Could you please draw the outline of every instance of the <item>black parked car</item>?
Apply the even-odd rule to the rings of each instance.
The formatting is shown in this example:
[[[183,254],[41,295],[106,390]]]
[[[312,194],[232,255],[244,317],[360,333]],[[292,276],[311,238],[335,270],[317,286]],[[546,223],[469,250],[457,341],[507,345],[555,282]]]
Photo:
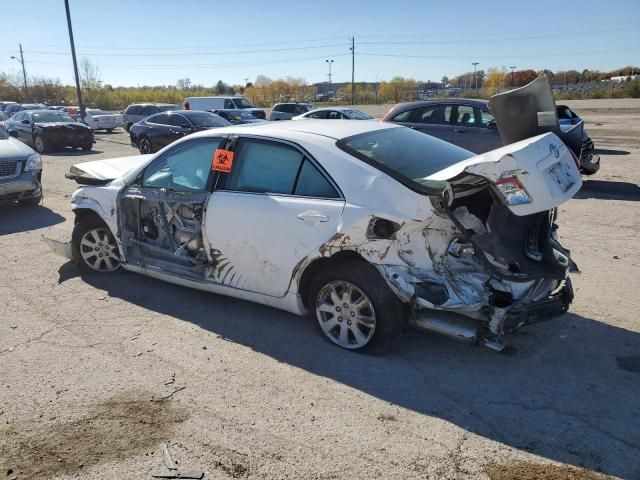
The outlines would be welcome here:
[[[180,110],[181,107],[175,104],[151,103],[144,103],[142,104],[130,104],[122,113],[122,117],[123,126],[127,132],[132,125],[144,119],[149,116],[162,112],[176,110]]]
[[[242,109],[219,109],[217,110],[212,110],[211,112],[218,115],[226,120],[232,124],[236,124],[259,123],[265,121],[258,118],[246,110]]]
[[[131,126],[129,132],[132,145],[137,147],[142,154],[154,153],[178,139],[193,132],[231,125],[228,121],[217,115],[209,112],[190,110],[180,110],[155,114]]]
[[[91,150],[94,142],[93,134],[88,126],[76,122],[67,114],[61,111],[45,110],[25,110],[15,114],[5,122],[5,127],[10,135],[35,148],[38,152],[42,153],[66,147],[81,148],[85,150]]]
[[[17,112],[27,110],[34,110],[47,109],[47,106],[43,104],[23,104],[13,103],[6,106],[4,110],[2,111],[2,115],[4,119],[8,119]]]
[[[489,108],[489,101],[480,99],[438,99],[432,100],[403,103],[397,104],[383,117],[383,121],[397,123],[428,134],[449,142],[478,154],[502,147],[503,143],[498,127]],[[582,149],[580,153],[581,172],[590,176],[599,170],[599,156],[594,154],[594,143],[584,130],[582,136]],[[560,123],[559,127],[562,132],[571,129],[574,125]],[[560,116],[562,105],[557,110]]]

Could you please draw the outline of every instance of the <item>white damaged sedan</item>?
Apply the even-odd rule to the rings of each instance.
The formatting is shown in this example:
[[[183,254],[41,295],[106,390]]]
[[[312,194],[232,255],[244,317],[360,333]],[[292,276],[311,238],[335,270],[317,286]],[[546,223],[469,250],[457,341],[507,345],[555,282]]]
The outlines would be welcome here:
[[[501,337],[523,326],[563,314],[574,297],[568,275],[574,264],[557,239],[554,208],[570,199],[582,185],[575,157],[554,133],[545,133],[478,156],[463,149],[411,129],[374,121],[334,122],[311,120],[227,127],[190,135],[155,154],[77,164],[67,176],[82,184],[71,198],[77,221],[67,253],[85,270],[109,273],[122,269],[190,287],[261,303],[302,315],[310,312],[320,333],[338,346],[357,351],[380,352],[393,345],[408,324],[502,349]],[[48,242],[60,253],[65,245]]]

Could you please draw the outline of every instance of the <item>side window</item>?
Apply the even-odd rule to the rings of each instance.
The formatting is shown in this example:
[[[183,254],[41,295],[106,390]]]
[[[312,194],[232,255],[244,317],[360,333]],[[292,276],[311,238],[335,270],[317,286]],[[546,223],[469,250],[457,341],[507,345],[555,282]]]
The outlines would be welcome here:
[[[330,111],[328,112],[327,113],[327,118],[330,119],[340,119],[342,118],[342,114],[340,112],[336,111]]]
[[[475,115],[473,106],[463,105],[459,105],[457,108],[457,125],[464,126],[475,126]]]
[[[25,114],[21,113],[15,113],[12,120],[18,122],[22,121],[24,118]]]
[[[282,110],[280,111],[287,113],[294,113],[294,105],[290,104],[285,104],[283,105],[282,106]]]
[[[495,120],[492,114],[487,111],[483,110],[480,111],[481,121],[482,125],[486,128],[489,123],[494,122],[495,124]]]
[[[439,104],[424,107],[419,110],[417,117],[413,122],[429,124],[449,124],[451,119],[452,105],[445,105]]]
[[[190,123],[183,115],[177,114],[171,114],[173,115],[169,115],[169,124],[173,126],[180,127],[184,125],[190,125]]]
[[[302,153],[296,149],[287,145],[275,142],[250,139],[244,139],[239,141],[235,151],[234,166],[226,178],[225,189],[229,190],[262,193],[292,194],[303,157]]]
[[[339,194],[327,179],[313,164],[310,160],[305,159],[299,174],[294,193],[295,195],[312,197],[329,198],[340,198]]]
[[[235,106],[231,99],[225,99],[224,102],[224,108],[227,109],[234,109],[235,107]]]
[[[153,114],[158,113],[159,110],[154,106],[145,106],[147,107],[143,107],[139,113],[139,115],[148,116],[152,115]]]
[[[299,115],[307,112],[308,110],[308,108],[304,106],[300,105],[294,105],[294,114]]]
[[[169,119],[167,114],[158,114],[152,116],[148,118],[147,122],[156,124],[165,125],[169,125]]]
[[[410,122],[412,117],[416,110],[415,109],[411,109],[400,113],[393,117],[392,121],[399,122]]]
[[[182,192],[203,192],[205,189],[215,151],[222,142],[222,138],[207,138],[206,140],[198,139],[182,143],[154,160],[144,171],[142,186],[146,188],[165,188]]]
[[[319,119],[326,119],[326,111],[317,111],[319,112],[315,112],[308,115],[308,118]]]

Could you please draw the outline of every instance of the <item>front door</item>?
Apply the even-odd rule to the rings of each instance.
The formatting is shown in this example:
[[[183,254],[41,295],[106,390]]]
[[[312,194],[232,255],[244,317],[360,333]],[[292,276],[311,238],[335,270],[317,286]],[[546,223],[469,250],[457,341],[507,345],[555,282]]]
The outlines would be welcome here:
[[[275,140],[247,137],[239,139],[236,145],[231,172],[221,179],[222,185],[211,194],[205,214],[204,228],[214,261],[214,269],[210,278],[222,284],[275,297],[285,296],[296,266],[307,256],[323,245],[337,230],[345,202],[338,189],[317,164],[295,145]]]
[[[478,107],[470,105],[459,104],[456,107],[451,123],[453,125],[452,132],[451,142],[461,147],[476,153],[484,153],[502,146],[502,141],[494,120],[490,113],[483,110]]]

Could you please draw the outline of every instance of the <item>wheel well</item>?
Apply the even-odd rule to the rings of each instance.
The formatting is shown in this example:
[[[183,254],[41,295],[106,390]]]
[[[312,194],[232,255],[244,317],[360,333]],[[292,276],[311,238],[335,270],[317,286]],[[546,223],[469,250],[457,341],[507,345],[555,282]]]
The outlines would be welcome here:
[[[86,218],[92,216],[104,223],[104,220],[93,210],[85,208],[82,208],[74,210],[75,216],[75,223],[78,224],[81,218]]]
[[[307,307],[308,303],[309,288],[313,279],[320,271],[333,265],[340,261],[344,261],[348,259],[356,259],[365,262],[367,261],[358,253],[352,250],[342,250],[329,257],[323,257],[316,259],[309,264],[304,271],[300,279],[298,286],[298,291],[300,295],[304,306]]]

